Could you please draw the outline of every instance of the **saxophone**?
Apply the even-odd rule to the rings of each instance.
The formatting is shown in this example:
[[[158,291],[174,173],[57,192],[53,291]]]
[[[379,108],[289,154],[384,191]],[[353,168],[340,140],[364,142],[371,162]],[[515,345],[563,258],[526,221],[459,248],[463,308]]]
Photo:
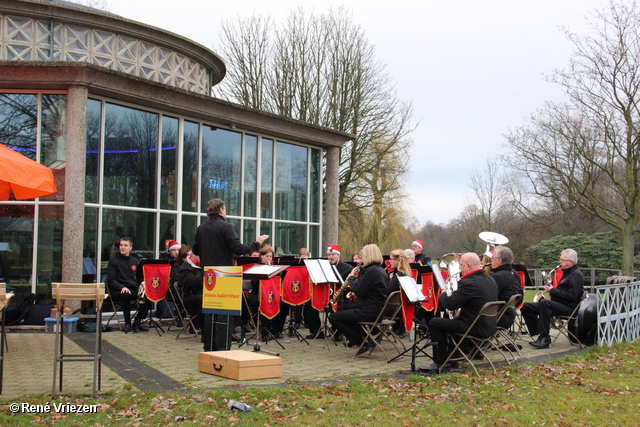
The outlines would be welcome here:
[[[334,294],[330,302],[331,305],[336,304],[339,298],[350,285],[350,281],[348,277],[341,286]],[[350,273],[350,275],[356,276],[358,275],[361,268],[361,265],[356,265],[358,266],[354,267]],[[350,299],[349,294],[352,294],[350,293],[346,295]]]

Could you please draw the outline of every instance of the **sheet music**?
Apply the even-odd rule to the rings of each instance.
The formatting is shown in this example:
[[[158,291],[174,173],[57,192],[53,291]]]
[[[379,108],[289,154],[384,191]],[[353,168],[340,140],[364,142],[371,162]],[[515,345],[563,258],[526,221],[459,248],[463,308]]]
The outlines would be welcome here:
[[[444,279],[443,279],[441,271],[437,263],[432,263],[431,266],[433,272],[433,276],[435,279],[437,283],[440,290],[444,290],[445,288]]]
[[[398,276],[399,281],[403,291],[405,295],[410,302],[416,302],[425,300],[426,298],[422,293],[419,286],[413,278],[408,276]]]
[[[310,276],[313,283],[341,283],[340,276],[335,272],[333,267],[328,260],[322,259],[305,259],[304,262],[306,266]]]
[[[243,273],[259,274],[264,275],[270,275],[275,272],[276,272],[281,269],[281,266],[273,265],[255,265],[247,270]]]

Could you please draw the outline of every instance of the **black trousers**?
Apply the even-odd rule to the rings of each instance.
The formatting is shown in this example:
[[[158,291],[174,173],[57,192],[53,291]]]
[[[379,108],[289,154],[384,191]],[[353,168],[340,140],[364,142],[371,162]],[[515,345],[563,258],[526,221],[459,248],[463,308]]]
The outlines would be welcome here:
[[[383,306],[377,306],[365,305],[358,303],[344,305],[340,311],[333,313],[329,315],[329,321],[333,327],[337,329],[339,333],[343,334],[349,343],[354,344],[358,344],[364,339],[366,335],[362,328],[357,322],[371,322],[375,321]]]
[[[225,351],[230,349],[232,341],[230,336],[233,332],[233,321],[229,315],[209,314],[204,314],[202,339],[204,351]]]
[[[466,332],[470,325],[466,323],[462,322],[458,319],[453,319],[442,317],[433,317],[428,324],[429,333],[432,341],[437,343],[437,349],[434,347],[433,354],[434,363],[443,364],[453,349],[454,345],[450,341],[448,337],[450,333],[463,334]]]
[[[137,289],[133,290],[130,289],[131,293],[118,293],[119,299],[122,303],[122,308],[124,320],[126,325],[131,325],[131,302],[137,300]],[[151,306],[151,302],[145,298],[145,304],[140,305],[135,319],[139,321],[146,318],[148,314],[149,310]]]
[[[526,323],[528,331],[531,336],[538,335],[542,337],[549,337],[551,317],[554,315],[570,315],[574,309],[563,304],[546,299],[543,299],[537,303],[529,302],[525,303],[521,309],[521,313]]]

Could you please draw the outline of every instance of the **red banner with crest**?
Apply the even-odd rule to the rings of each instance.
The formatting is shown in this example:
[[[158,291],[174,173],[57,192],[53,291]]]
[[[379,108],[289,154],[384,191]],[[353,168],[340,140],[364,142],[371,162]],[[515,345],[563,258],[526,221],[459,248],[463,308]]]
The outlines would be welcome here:
[[[433,279],[433,273],[422,273],[422,292],[426,299],[420,304],[424,309],[428,311],[436,311],[438,306],[438,296],[434,286]]]
[[[412,326],[415,312],[415,303],[410,301],[406,296],[403,290],[401,291],[402,311],[402,317],[406,333],[410,331]]]
[[[171,266],[170,264],[144,264],[143,269],[146,298],[152,302],[157,302],[165,298],[168,288]]]
[[[280,313],[281,291],[281,280],[280,276],[276,276],[271,279],[260,281],[260,313],[270,320]]]
[[[309,274],[306,266],[291,266],[286,271],[282,285],[282,298],[284,302],[294,306],[300,305],[306,303],[310,298],[310,283]]]
[[[330,300],[330,292],[332,284],[328,283],[318,283],[311,286],[311,297],[312,307],[321,312],[326,307]]]

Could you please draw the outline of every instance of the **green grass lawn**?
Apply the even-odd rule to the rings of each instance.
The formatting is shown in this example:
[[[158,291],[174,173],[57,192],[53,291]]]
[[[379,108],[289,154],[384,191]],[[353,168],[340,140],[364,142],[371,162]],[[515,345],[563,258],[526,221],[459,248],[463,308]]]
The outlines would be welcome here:
[[[243,388],[157,393],[125,391],[95,399],[69,396],[57,401],[72,404],[97,404],[97,414],[12,414],[7,400],[0,401],[0,424],[5,425],[114,425],[156,426],[173,424],[188,425],[269,426],[281,425],[306,426],[408,426],[446,423],[451,426],[510,426],[517,425],[578,426],[640,426],[640,376],[638,372],[640,357],[640,340],[635,343],[602,348],[592,347],[587,352],[548,363],[528,364],[499,369],[494,376],[490,370],[481,371],[481,377],[458,374],[446,374],[432,377],[413,375],[403,379],[375,378],[332,383],[325,385],[297,383],[282,387],[258,388]],[[226,408],[230,398],[250,405],[256,409],[250,412],[237,412]],[[33,404],[45,404],[50,401],[50,396],[29,396],[19,400]]]

